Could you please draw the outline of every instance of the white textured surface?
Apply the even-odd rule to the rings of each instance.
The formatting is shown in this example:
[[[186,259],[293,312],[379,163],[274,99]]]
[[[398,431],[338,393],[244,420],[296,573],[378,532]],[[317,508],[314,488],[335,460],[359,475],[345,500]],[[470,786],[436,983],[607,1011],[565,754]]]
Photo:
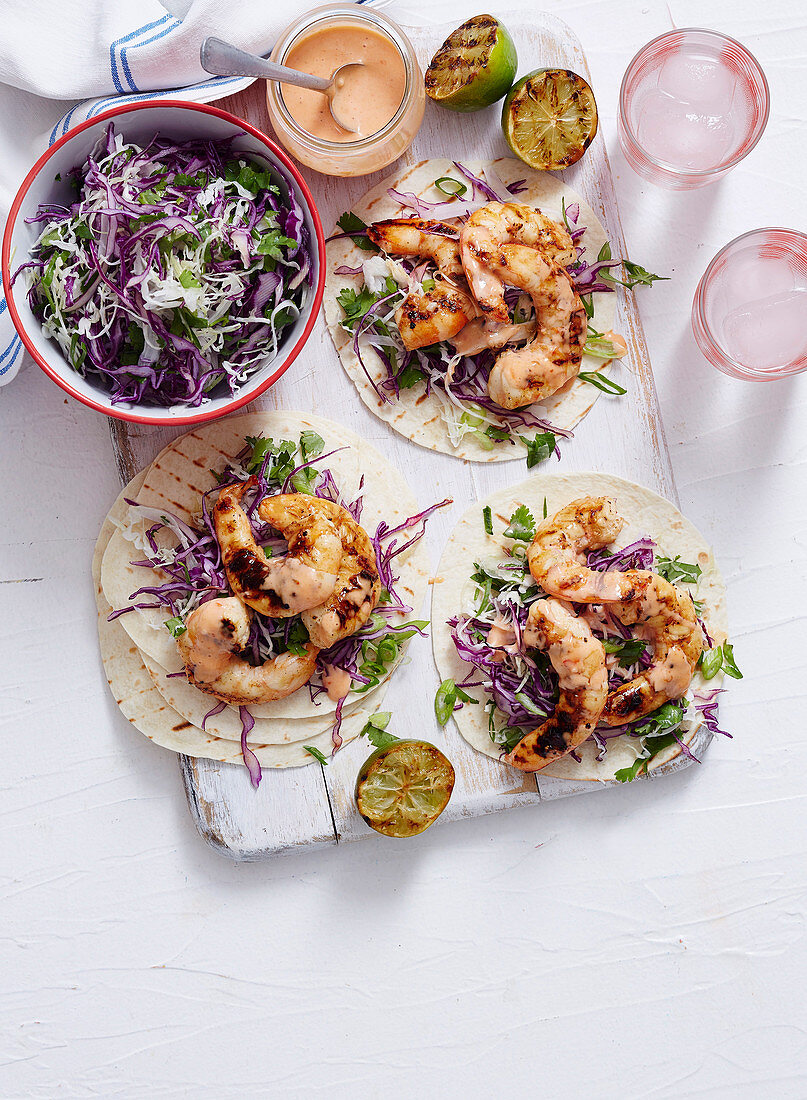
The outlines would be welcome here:
[[[632,174],[616,148],[614,114],[620,74],[640,44],[671,26],[666,3],[605,0],[549,6],[576,30],[588,54],[632,259],[673,279],[643,292],[640,299],[683,509],[713,542],[727,578],[732,632],[746,679],[733,686],[721,712],[735,739],[714,741],[705,764],[666,780],[457,823],[402,845],[379,840],[285,857],[264,865],[232,865],[202,845],[187,813],[176,768],[117,719],[101,677],[88,566],[95,532],[118,487],[105,420],[70,402],[31,363],[2,395],[3,577],[3,586],[3,786],[0,1096],[53,1097],[447,1095],[801,1097],[807,1093],[805,783],[803,609],[806,534],[804,473],[807,378],[756,386],[723,378],[701,359],[688,330],[690,298],[709,257],[733,235],[766,223],[804,228],[806,34],[798,3],[669,3],[676,25],[708,24],[738,35],[759,56],[772,85],[773,113],[761,146],[718,186],[684,195],[655,190]],[[413,16],[464,19],[471,9],[457,2],[424,5]]]

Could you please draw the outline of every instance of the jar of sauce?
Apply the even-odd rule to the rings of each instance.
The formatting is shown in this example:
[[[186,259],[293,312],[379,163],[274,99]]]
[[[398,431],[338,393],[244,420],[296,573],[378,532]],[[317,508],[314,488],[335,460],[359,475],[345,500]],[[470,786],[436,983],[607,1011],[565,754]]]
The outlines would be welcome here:
[[[339,176],[360,176],[382,168],[394,161],[410,146],[421,123],[425,107],[424,80],[411,43],[396,24],[380,12],[351,3],[328,5],[311,11],[287,28],[272,52],[271,60],[328,79],[337,68],[351,62],[363,62],[362,67],[349,71],[339,95],[344,117],[349,117],[360,133],[355,134],[341,128],[333,119],[325,95],[272,81],[267,82],[267,108],[275,134],[288,151],[304,164],[324,174]]]

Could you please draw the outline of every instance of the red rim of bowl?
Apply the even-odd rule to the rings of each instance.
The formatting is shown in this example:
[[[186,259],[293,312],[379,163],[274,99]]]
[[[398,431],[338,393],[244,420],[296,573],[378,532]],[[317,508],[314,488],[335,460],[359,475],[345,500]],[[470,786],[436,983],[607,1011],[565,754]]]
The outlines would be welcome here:
[[[40,156],[23,181],[12,203],[4,232],[1,257],[3,289],[14,326],[28,352],[46,374],[74,399],[105,415],[128,422],[152,425],[182,425],[195,424],[226,416],[258,398],[282,376],[299,354],[309,337],[319,312],[324,291],[325,275],[325,243],[322,222],[311,192],[297,168],[279,146],[254,126],[230,113],[208,104],[199,104],[178,100],[164,100],[130,104],[114,107],[72,128]],[[318,279],[310,313],[302,334],[289,352],[284,363],[253,391],[248,394],[237,396],[223,408],[167,417],[157,417],[135,411],[118,410],[106,407],[74,389],[69,382],[50,366],[35,348],[23,326],[14,301],[9,263],[12,233],[21,207],[31,184],[57,150],[88,128],[131,112],[156,108],[177,107],[215,116],[237,126],[261,142],[290,174],[310,213],[316,231],[318,259]]]

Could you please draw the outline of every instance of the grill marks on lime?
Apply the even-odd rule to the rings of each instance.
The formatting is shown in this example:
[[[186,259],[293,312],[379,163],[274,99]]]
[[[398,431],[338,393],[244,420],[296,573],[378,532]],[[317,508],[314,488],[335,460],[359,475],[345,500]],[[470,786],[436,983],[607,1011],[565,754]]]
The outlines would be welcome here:
[[[515,46],[506,28],[490,15],[478,15],[465,22],[448,37],[434,57],[425,74],[425,90],[429,97],[442,105],[458,111],[471,112],[489,106],[507,93],[515,76],[517,61]]]
[[[576,163],[584,154],[597,132],[598,116],[596,104],[591,88],[584,79],[570,70],[556,69],[541,69],[519,80],[508,95],[503,108],[502,125],[505,137],[513,152],[529,165],[537,169],[561,169]]]

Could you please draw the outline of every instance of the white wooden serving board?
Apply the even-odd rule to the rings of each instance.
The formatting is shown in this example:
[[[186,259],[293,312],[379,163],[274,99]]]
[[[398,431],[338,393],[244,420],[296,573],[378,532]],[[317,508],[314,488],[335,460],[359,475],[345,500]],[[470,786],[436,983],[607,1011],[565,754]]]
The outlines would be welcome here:
[[[357,813],[353,793],[357,771],[370,749],[361,737],[341,750],[329,765],[266,771],[258,791],[252,789],[245,768],[180,756],[181,770],[191,812],[202,836],[225,856],[250,862],[296,846],[326,845],[373,835]],[[403,439],[366,409],[342,370],[321,314],[307,346],[282,379],[250,408],[313,411],[345,424],[379,448],[406,476],[422,507],[449,496],[455,504],[430,518],[427,536],[433,568],[457,519],[473,501],[526,476],[524,458],[506,463],[474,464],[427,451]],[[613,374],[629,389],[619,400],[603,395],[569,441],[562,443],[561,469],[596,470],[636,480],[678,503],[642,326],[632,293],[619,291],[615,329],[625,337],[630,353]],[[550,798],[596,790],[597,783],[576,783],[516,772],[471,749],[452,726],[442,731],[434,719],[433,698],[439,682],[428,639],[413,639],[407,663],[393,677],[383,707],[392,711],[390,730],[400,736],[421,736],[443,747],[455,767],[457,778],[453,796],[440,822],[481,815]],[[422,130],[402,164],[432,156],[480,158],[510,155],[499,128],[500,107],[469,115],[457,115],[428,103]],[[500,14],[516,40],[522,73],[541,66],[567,67],[591,79],[582,46],[569,28],[553,16],[537,12],[527,26],[520,15]],[[590,204],[606,227],[615,258],[626,254],[608,157],[600,134],[581,161],[562,175]],[[121,479],[125,482],[149,462],[177,431],[109,422]],[[320,211],[327,236],[337,217],[368,189],[395,169],[394,165],[375,175],[343,181],[303,169]],[[219,104],[271,134],[260,82]],[[423,67],[453,27],[407,28]],[[690,764],[683,755],[642,782]],[[698,756],[712,737],[702,728],[693,746]]]

